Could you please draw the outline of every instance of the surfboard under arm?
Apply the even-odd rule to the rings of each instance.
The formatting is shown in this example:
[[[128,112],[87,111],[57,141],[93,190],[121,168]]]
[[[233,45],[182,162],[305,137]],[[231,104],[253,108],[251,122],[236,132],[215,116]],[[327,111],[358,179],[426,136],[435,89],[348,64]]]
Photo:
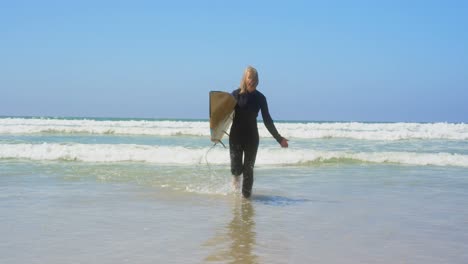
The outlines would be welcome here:
[[[210,128],[211,142],[220,142],[224,134],[227,134],[227,128],[231,125],[233,118],[235,105],[237,103],[235,99],[230,93],[219,91],[210,91],[209,96],[209,108]]]

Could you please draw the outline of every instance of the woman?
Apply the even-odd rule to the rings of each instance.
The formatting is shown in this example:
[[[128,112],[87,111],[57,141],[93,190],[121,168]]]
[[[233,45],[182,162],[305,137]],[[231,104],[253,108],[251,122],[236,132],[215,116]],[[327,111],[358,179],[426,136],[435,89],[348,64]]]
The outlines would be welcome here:
[[[253,180],[253,172],[257,151],[259,144],[259,138],[257,122],[258,113],[261,109],[263,121],[268,130],[282,147],[287,148],[288,144],[287,140],[280,135],[276,129],[268,110],[266,97],[260,92],[256,88],[259,82],[258,74],[255,68],[250,66],[245,69],[243,77],[240,84],[240,88],[233,91],[232,95],[236,98],[237,102],[233,123],[231,127],[229,142],[231,162],[231,171],[233,175],[233,184],[236,188],[240,188],[240,174],[243,174],[242,193],[244,197],[249,198],[252,192]]]

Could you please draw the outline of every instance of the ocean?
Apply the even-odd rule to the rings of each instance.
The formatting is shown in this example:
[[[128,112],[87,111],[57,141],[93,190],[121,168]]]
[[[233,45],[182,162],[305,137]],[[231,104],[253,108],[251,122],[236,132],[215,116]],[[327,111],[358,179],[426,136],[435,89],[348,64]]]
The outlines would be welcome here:
[[[387,123],[290,121],[276,123],[277,130],[289,140],[289,148],[283,150],[259,121],[260,143],[254,175],[253,197],[248,200],[232,189],[228,149],[210,142],[208,120],[180,120],[98,118],[0,117],[0,263],[426,263],[468,263],[468,123]]]

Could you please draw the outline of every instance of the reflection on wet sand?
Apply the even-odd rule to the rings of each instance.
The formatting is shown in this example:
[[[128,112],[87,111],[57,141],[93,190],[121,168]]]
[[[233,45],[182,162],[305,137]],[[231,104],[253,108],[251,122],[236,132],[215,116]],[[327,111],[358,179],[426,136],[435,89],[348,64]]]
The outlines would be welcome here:
[[[226,226],[222,233],[217,235],[205,244],[207,246],[211,246],[216,248],[215,253],[207,257],[205,261],[236,263],[258,263],[258,257],[252,251],[256,244],[254,213],[254,208],[251,201],[239,197],[235,199],[232,211],[232,219]]]

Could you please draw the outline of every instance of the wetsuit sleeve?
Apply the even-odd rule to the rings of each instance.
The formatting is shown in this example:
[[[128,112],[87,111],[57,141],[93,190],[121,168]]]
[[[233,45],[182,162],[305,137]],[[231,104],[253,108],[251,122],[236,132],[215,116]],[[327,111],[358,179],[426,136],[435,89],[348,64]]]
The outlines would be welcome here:
[[[232,95],[236,98],[237,101],[237,97],[239,93],[239,89],[236,89],[232,91],[231,94]]]
[[[280,144],[283,138],[278,132],[275,126],[268,109],[267,99],[263,96],[261,96],[260,103],[261,110],[262,114],[262,118],[264,123],[266,127],[270,133],[276,140]]]

